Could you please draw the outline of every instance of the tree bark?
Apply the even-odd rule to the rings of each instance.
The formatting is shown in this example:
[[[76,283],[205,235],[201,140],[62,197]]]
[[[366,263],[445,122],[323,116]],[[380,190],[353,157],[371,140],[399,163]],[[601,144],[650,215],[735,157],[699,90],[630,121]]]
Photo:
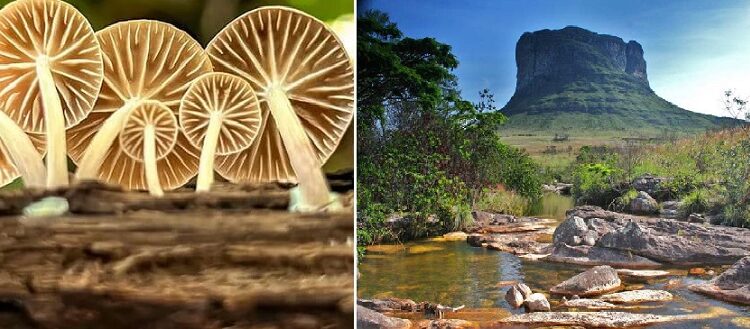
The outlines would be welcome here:
[[[351,210],[339,213],[300,214],[287,212],[288,192],[281,186],[221,189],[206,193],[168,192],[161,198],[154,198],[145,193],[126,192],[96,184],[81,184],[56,191],[18,191],[0,197],[0,245],[0,327],[21,328],[348,328],[353,326],[353,215]],[[46,195],[62,195],[69,200],[71,213],[60,217],[46,218],[27,218],[11,215],[30,202]]]

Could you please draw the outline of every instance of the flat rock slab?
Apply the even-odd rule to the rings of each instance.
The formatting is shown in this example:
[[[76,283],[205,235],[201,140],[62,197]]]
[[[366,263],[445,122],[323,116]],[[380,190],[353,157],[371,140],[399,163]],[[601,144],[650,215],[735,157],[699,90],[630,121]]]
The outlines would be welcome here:
[[[661,302],[670,301],[673,299],[673,295],[667,291],[657,290],[634,290],[632,291],[627,291],[603,295],[598,298],[599,300],[611,303],[622,304],[636,304],[650,302]]]
[[[690,317],[682,316],[674,316],[643,314],[620,312],[540,312],[514,315],[496,322],[493,328],[501,328],[517,326],[522,326],[525,328],[532,328],[552,326],[580,326],[588,328],[614,328],[639,327],[656,324],[690,319]]]
[[[556,262],[588,266],[608,265],[616,267],[623,267],[643,269],[652,268],[659,268],[661,264],[644,257],[632,254],[633,253],[618,250],[593,246],[580,245],[578,246],[570,246],[566,244],[556,244],[553,249],[551,255],[544,260]]]
[[[361,306],[357,306],[357,328],[368,329],[406,329],[411,328],[412,324],[410,320],[391,317]]]
[[[561,306],[569,308],[576,308],[592,310],[606,310],[618,308],[618,305],[595,299],[588,299],[583,298],[579,299],[568,300],[561,304]]]
[[[707,283],[689,286],[690,290],[711,296],[718,299],[731,302],[746,304],[750,305],[750,257],[745,257],[736,263],[723,273]]]
[[[617,269],[617,274],[627,277],[644,279],[659,278],[668,276],[672,275],[669,271],[655,270],[645,270],[623,269]]]
[[[132,322],[150,328],[199,328],[246,327],[251,324],[286,328],[319,327],[350,328],[354,312],[353,289],[354,254],[351,242],[354,229],[351,212],[306,214],[290,213],[285,210],[286,190],[233,191],[231,200],[209,193],[204,196],[181,196],[168,202],[139,193],[128,193],[117,191],[88,190],[91,194],[66,194],[74,213],[51,218],[0,217],[0,300],[11,300],[36,328],[131,328]],[[181,202],[191,203],[197,198],[209,198],[197,208],[182,207]],[[111,205],[92,204],[93,208],[80,208],[87,202],[109,202]],[[93,214],[89,209],[104,209],[105,214]],[[114,208],[127,211],[110,213]]]
[[[479,328],[479,325],[477,323],[469,321],[457,319],[438,319],[436,320],[423,320],[417,323],[417,328],[422,329],[470,329]]]
[[[550,292],[554,294],[563,295],[577,295],[582,297],[591,296],[596,296],[617,290],[621,288],[621,282],[615,270],[608,266],[598,266],[587,270],[551,288]]]

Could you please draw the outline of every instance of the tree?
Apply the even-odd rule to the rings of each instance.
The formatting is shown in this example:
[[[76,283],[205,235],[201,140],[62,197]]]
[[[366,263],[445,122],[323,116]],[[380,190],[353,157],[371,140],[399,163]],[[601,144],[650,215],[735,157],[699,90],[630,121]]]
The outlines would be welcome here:
[[[746,98],[742,98],[737,95],[735,91],[731,90],[726,90],[724,93],[724,98],[723,103],[725,111],[734,119],[744,119],[750,122],[750,112],[747,112],[747,107],[748,101]]]

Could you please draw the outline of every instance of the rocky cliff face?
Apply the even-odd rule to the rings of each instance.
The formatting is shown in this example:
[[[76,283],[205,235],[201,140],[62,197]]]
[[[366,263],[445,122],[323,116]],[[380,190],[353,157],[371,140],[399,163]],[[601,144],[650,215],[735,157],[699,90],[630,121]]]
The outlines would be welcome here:
[[[706,129],[737,124],[730,120],[691,112],[680,108],[656,95],[649,84],[643,47],[636,41],[625,42],[619,37],[597,33],[580,28],[571,26],[558,30],[545,30],[523,33],[516,46],[517,80],[515,93],[502,111],[510,117],[506,129],[540,130],[575,133],[579,130],[649,131],[658,132],[668,129],[685,132],[698,132]]]
[[[546,89],[549,85],[553,86],[586,78],[591,75],[621,72],[633,78],[648,87],[646,65],[641,45],[634,41],[626,43],[619,37],[595,33],[578,27],[567,27],[560,30],[543,30],[531,33],[523,33],[516,46],[517,78],[516,94],[532,94]]]

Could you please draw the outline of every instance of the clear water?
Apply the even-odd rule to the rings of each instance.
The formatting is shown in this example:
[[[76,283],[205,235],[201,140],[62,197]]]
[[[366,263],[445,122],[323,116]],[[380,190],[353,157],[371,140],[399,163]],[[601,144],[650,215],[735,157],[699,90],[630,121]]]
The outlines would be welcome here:
[[[503,285],[504,281],[526,282],[535,292],[548,292],[551,287],[586,269],[573,265],[524,260],[507,253],[472,247],[463,241],[451,242],[427,240],[402,245],[378,246],[371,248],[359,266],[358,298],[372,298],[395,297],[412,299],[418,302],[427,301],[454,306],[466,305],[468,310],[447,316],[477,321],[482,325],[523,310],[512,310],[503,298],[508,287]],[[656,325],[649,328],[750,328],[750,307],[721,302],[689,291],[687,285],[701,282],[701,279],[686,276],[687,269],[669,269],[676,276],[645,282],[624,282],[632,288],[663,289],[675,294],[675,299],[668,303],[648,305],[626,311],[659,314],[714,314],[713,318],[698,321]],[[681,285],[673,288],[665,288],[668,279],[682,279]],[[551,301],[554,305],[559,300],[554,296]],[[420,317],[413,314],[409,317]]]

